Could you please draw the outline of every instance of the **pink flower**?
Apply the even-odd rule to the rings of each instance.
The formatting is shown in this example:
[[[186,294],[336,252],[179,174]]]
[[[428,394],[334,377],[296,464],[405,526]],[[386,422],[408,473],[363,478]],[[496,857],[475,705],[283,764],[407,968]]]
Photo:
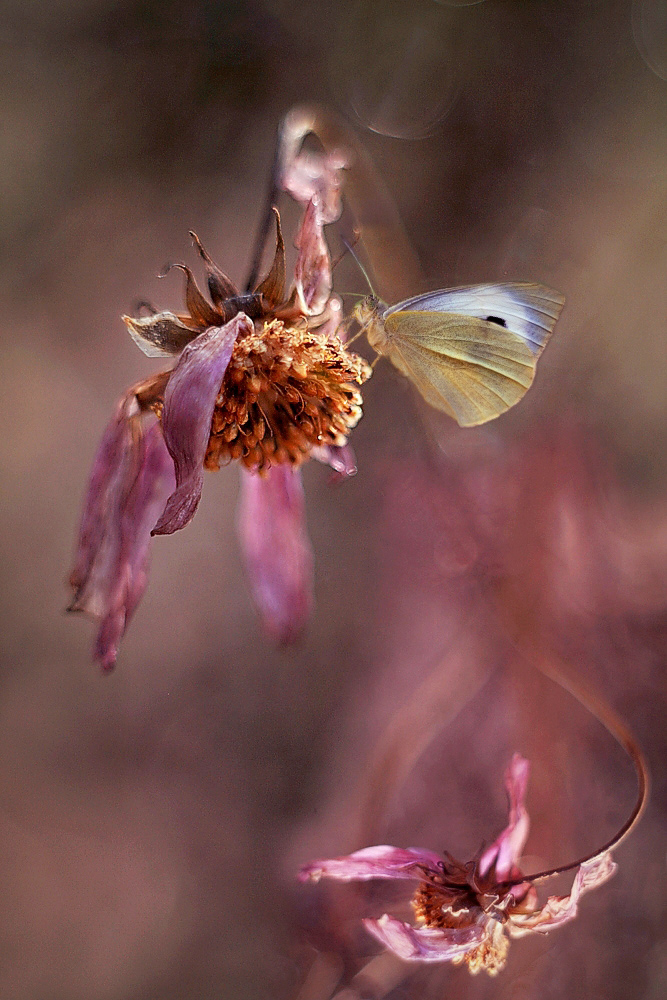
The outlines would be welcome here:
[[[341,301],[332,294],[331,262],[322,227],[340,212],[338,168],[325,159],[318,164],[299,154],[294,162],[285,161],[297,198],[306,204],[296,241],[298,251],[293,288],[286,288],[285,250],[278,212],[276,216],[276,250],[270,271],[251,293],[241,294],[192,233],[206,272],[210,301],[202,294],[189,267],[184,264],[186,313],[163,311],[139,318],[123,317],[131,335],[147,356],[173,357],[176,365],[126,394],[100,446],[86,503],[72,583],[76,594],[71,608],[85,610],[102,621],[96,654],[106,668],[114,664],[118,643],[145,587],[149,536],[175,533],[190,522],[199,504],[205,471],[238,459],[243,467],[239,525],[253,597],[270,635],[284,643],[301,635],[312,606],[312,554],[306,528],[300,465],[311,457],[330,465],[339,477],[352,476],[357,469],[347,439],[362,414],[359,386],[371,375],[366,361],[348,351],[337,332],[341,316]],[[160,422],[143,435],[141,414],[154,413]]]
[[[482,969],[494,976],[505,966],[510,939],[534,932],[545,933],[575,918],[581,896],[609,879],[617,869],[608,852],[580,865],[569,896],[550,896],[542,907],[538,907],[536,890],[530,879],[524,879],[518,861],[528,833],[529,819],[524,805],[529,769],[528,761],[515,753],[506,774],[506,784],[510,805],[508,825],[490,846],[467,863],[458,862],[448,854],[441,857],[428,850],[412,848],[405,850],[385,845],[363,849],[348,856],[312,862],[301,870],[299,879],[317,881],[323,877],[345,881],[381,878],[394,879],[413,879],[419,883],[411,901],[417,925],[408,924],[385,913],[378,919],[364,919],[364,926],[386,948],[401,958],[408,961],[466,963],[474,975]]]

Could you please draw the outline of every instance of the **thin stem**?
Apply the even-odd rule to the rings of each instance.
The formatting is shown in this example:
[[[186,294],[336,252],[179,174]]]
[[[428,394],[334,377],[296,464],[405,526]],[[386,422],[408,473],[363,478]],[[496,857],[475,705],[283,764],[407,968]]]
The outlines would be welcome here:
[[[543,880],[570,871],[595,860],[619,846],[638,822],[647,804],[650,786],[650,776],[644,756],[630,730],[612,707],[606,704],[580,681],[571,677],[566,665],[553,656],[548,659],[535,650],[530,650],[531,664],[544,676],[566,691],[600,722],[631,759],[637,775],[638,791],[636,802],[627,820],[610,840],[593,852],[569,864],[508,881],[502,884],[510,885]]]
[[[277,132],[273,159],[264,209],[256,239],[253,257],[245,288],[246,292],[252,292],[258,283],[258,278],[266,243],[274,217],[273,210],[280,192],[279,179],[281,160],[281,152],[283,140],[283,128],[282,123]]]

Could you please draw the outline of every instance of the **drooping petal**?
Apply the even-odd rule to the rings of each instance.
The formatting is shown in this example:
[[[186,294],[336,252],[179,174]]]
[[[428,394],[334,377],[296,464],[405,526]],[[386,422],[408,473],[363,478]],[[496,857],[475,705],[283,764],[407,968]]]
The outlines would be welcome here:
[[[357,472],[357,467],[354,452],[350,445],[339,446],[331,445],[326,445],[313,447],[310,453],[311,457],[324,464],[329,465],[332,470],[336,473],[338,477],[347,478],[354,476]]]
[[[324,309],[328,301],[332,286],[331,262],[323,231],[323,224],[319,202],[315,196],[308,204],[295,243],[299,252],[295,267],[295,286],[303,311],[308,315],[319,315]]]
[[[301,473],[287,463],[271,467],[264,476],[242,469],[238,521],[238,529],[253,597],[268,631],[278,642],[288,643],[298,638],[306,624],[312,607],[313,558],[305,520],[305,507]]]
[[[423,868],[437,871],[441,857],[434,852],[416,848],[402,849],[387,845],[378,845],[357,851],[351,855],[314,861],[302,868],[299,873],[299,880],[304,881],[319,881],[321,877],[332,878],[340,881],[365,880],[377,878],[421,878]]]
[[[158,424],[144,433],[136,397],[131,390],[121,401],[103,436],[93,466],[82,519],[75,565],[69,580],[76,591],[69,610],[84,612],[101,621],[95,648],[95,656],[106,670],[114,666],[119,642],[145,588],[147,577],[148,550],[151,529],[174,485],[173,463],[167,451]]]
[[[198,335],[197,329],[186,324],[183,319],[168,311],[164,311],[145,317],[137,318],[124,315],[122,319],[125,323],[132,338],[146,356],[153,357],[165,357],[178,355],[186,345],[195,339]]]
[[[137,464],[137,446],[140,434],[139,408],[133,395],[127,394],[117,405],[115,413],[104,432],[94,460],[84,505],[74,566],[71,572],[69,582],[76,592],[68,610],[86,612],[96,617],[104,615],[106,600],[106,583],[112,571],[122,508],[136,472]]]
[[[152,534],[170,534],[186,526],[194,515],[200,499],[203,480],[203,464],[209,440],[214,407],[237,337],[252,332],[253,324],[244,313],[240,313],[222,327],[214,327],[201,334],[185,348],[170,378],[165,392],[162,425],[165,442],[174,462],[176,474],[176,489],[169,498],[161,518],[154,528]]]
[[[433,962],[449,961],[461,958],[481,944],[485,936],[485,930],[481,925],[476,924],[455,928],[436,929],[425,927],[414,927],[387,914],[377,919],[363,919],[363,925],[382,945],[402,959],[410,961]]]
[[[615,872],[617,867],[608,852],[601,856],[580,866],[577,872],[570,894],[566,896],[550,896],[541,909],[529,914],[511,914],[508,926],[511,937],[520,937],[533,932],[546,933],[572,920],[577,916],[579,899],[587,892],[605,883]]]
[[[521,854],[529,831],[529,818],[524,804],[530,768],[529,762],[519,754],[515,753],[505,775],[505,783],[509,800],[509,814],[508,825],[494,842],[482,855],[479,862],[479,873],[485,876],[494,862],[496,875],[499,881],[513,876],[517,861]]]
[[[106,613],[101,622],[94,649],[94,656],[107,671],[115,665],[119,643],[145,590],[148,578],[148,565],[151,531],[175,482],[173,462],[165,446],[159,425],[155,424],[145,434],[141,443],[141,453],[139,469],[121,514],[120,534],[115,571],[109,581]]]

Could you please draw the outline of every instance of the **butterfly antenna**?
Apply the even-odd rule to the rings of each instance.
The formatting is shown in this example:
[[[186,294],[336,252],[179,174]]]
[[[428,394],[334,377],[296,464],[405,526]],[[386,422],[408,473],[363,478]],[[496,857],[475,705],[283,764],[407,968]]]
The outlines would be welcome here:
[[[355,260],[365,279],[369,287],[371,293],[375,298],[375,292],[367,272],[355,251],[353,245],[349,243],[343,237],[342,241]]]

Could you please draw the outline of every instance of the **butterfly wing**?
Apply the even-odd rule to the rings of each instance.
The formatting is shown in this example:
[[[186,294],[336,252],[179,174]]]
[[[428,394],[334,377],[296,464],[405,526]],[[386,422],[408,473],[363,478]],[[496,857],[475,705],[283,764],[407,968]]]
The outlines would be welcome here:
[[[535,371],[537,356],[523,337],[499,324],[469,315],[411,310],[391,312],[385,319],[389,357],[398,369],[412,380],[428,403],[454,417],[461,426],[476,426],[497,417],[519,401],[531,385]]]
[[[411,311],[451,313],[473,317],[482,320],[491,320],[518,335],[536,355],[540,354],[554,327],[564,304],[564,297],[559,293],[541,285],[529,283],[506,283],[502,284],[475,285],[436,291],[415,297],[388,308],[384,314],[384,319],[399,312]]]

